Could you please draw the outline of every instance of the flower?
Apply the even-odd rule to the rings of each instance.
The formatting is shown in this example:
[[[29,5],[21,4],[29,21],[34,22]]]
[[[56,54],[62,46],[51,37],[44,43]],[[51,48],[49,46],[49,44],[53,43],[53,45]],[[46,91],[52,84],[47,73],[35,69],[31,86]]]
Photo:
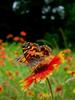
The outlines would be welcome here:
[[[2,38],[1,40],[0,38],[0,44],[4,43],[3,42]]]
[[[43,93],[39,93],[38,96],[38,100],[44,99],[43,98]]]
[[[4,86],[0,85],[0,93],[4,92],[3,91],[3,87]]]
[[[17,42],[21,39],[17,36],[16,36],[12,39]]]
[[[0,66],[5,66],[5,64],[4,60],[0,60]]]
[[[35,95],[33,91],[29,90],[28,90],[26,94],[26,96],[33,97]]]
[[[64,52],[71,53],[71,49],[67,48],[69,49],[65,49]]]
[[[40,92],[38,95],[38,99],[41,100],[44,98],[45,99],[49,98],[51,96],[50,92],[48,95],[48,93]]]
[[[26,32],[22,31],[20,33],[21,36],[26,36],[28,34]]]
[[[6,52],[4,51],[0,51],[0,58],[5,59],[6,57]]]
[[[9,39],[9,38],[13,38],[13,34],[9,33],[11,34],[8,34],[6,38]]]
[[[62,64],[64,61],[64,51],[62,51],[57,55],[55,56],[48,62],[47,63],[48,59],[46,62],[46,60],[42,62],[41,61],[40,67],[36,67],[33,71],[32,75],[31,75],[28,77],[20,81],[22,86],[22,90],[26,91],[28,89],[32,83],[36,83],[47,78],[50,74],[51,75],[54,70],[54,69],[58,67],[58,65]],[[42,63],[43,63],[43,64],[42,65]]]
[[[68,65],[64,67],[64,71],[65,71],[69,70],[70,66]]]
[[[8,76],[12,76],[12,72],[10,70],[6,70],[6,75]]]
[[[55,92],[57,93],[61,91],[62,91],[62,86],[60,85],[55,88]]]
[[[26,41],[22,38],[20,38],[19,42],[22,43],[24,43]]]
[[[67,73],[72,75],[75,76],[75,70],[71,70],[67,71]]]
[[[12,71],[8,70],[5,71],[7,72],[5,72],[8,77],[10,80],[14,80],[14,73]]]
[[[6,49],[2,46],[4,45],[0,45],[0,50],[2,50],[2,51]]]
[[[18,70],[15,72],[16,76],[18,76],[20,74]]]

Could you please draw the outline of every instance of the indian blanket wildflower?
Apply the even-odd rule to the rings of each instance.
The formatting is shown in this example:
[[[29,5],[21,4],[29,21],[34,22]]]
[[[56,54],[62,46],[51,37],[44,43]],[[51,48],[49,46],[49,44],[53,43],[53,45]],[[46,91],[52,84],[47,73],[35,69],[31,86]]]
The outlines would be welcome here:
[[[72,75],[75,76],[75,70],[68,70],[67,73]]]
[[[17,42],[21,39],[17,36],[16,36],[12,39]]]
[[[32,97],[36,94],[32,91],[28,90],[26,94],[26,96],[31,97]]]
[[[48,76],[52,74],[55,68],[59,68],[57,67],[64,62],[65,56],[64,58],[64,53],[68,52],[66,51],[68,50],[63,50],[65,51],[61,51],[58,55],[55,55],[52,59],[51,58],[49,62],[49,58],[46,62],[46,58],[42,63],[41,61],[40,67],[37,67],[34,69],[32,74],[26,78],[20,81],[22,86],[22,90],[26,91],[32,84],[33,83],[37,83],[42,80],[46,79]],[[48,61],[48,62],[47,63],[47,61]],[[43,63],[45,64],[42,64]]]
[[[62,91],[62,85],[60,85],[55,88],[55,93],[57,93],[61,91]]]
[[[10,80],[14,80],[14,73],[10,70],[6,70],[5,74],[6,72],[6,74]]]
[[[3,87],[4,86],[0,85],[0,93],[4,92],[3,91]]]
[[[9,39],[9,38],[13,38],[13,33],[12,35],[11,33],[7,35],[6,38]]]
[[[50,94],[41,92],[38,94],[38,100],[42,100],[43,98],[46,99],[50,97],[52,95],[49,93]]]
[[[26,36],[28,34],[26,32],[22,31],[20,33],[21,36]]]

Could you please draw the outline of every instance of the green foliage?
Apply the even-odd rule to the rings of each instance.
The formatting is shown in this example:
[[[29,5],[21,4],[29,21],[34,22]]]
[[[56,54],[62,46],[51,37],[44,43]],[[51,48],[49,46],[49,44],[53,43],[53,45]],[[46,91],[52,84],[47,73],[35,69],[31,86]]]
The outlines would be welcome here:
[[[48,45],[49,45],[53,48],[58,48],[58,40],[59,42],[58,36],[59,35],[55,34],[46,33],[44,36],[44,40],[47,41]]]
[[[20,81],[19,83],[19,81],[23,79],[29,75],[31,74],[31,72],[28,67],[23,64],[19,64],[17,63],[15,57],[16,59],[15,51],[17,51],[21,56],[22,52],[21,44],[11,43],[13,44],[8,45],[8,44],[3,48],[5,48],[6,56],[7,57],[6,60],[4,60],[5,65],[3,66],[0,65],[0,85],[4,86],[3,87],[3,91],[4,92],[0,93],[0,100],[39,100],[39,95],[41,98],[41,100],[46,99],[46,100],[50,100],[49,94],[50,94],[48,90],[48,84],[45,82],[39,82],[38,84],[34,84],[34,86],[33,86],[26,92],[21,91]],[[74,80],[71,81],[65,84],[65,81],[73,76],[70,75],[66,73],[68,72],[64,70],[65,66],[67,66],[67,63],[65,63],[56,70],[54,71],[52,77],[51,75],[50,79],[52,86],[53,93],[55,100],[59,100],[60,97],[60,100],[64,100],[64,97],[67,100],[73,100],[75,97],[75,93],[74,95],[73,91],[75,88],[75,84]],[[58,86],[63,85],[62,90],[59,92],[55,92],[56,87],[60,87]],[[51,36],[47,33],[45,38],[50,37],[48,40],[50,43],[51,39],[50,41]],[[32,95],[27,95],[27,92],[30,91],[34,93],[34,95],[30,96]],[[59,52],[56,48],[56,50],[53,49],[54,54],[58,54],[56,53]],[[71,69],[74,68],[74,65],[70,64],[72,65],[70,65]],[[41,94],[44,93],[44,97],[41,97]],[[10,72],[8,75],[7,72]],[[75,55],[73,52],[74,56],[75,56]],[[44,42],[45,44],[45,41]]]

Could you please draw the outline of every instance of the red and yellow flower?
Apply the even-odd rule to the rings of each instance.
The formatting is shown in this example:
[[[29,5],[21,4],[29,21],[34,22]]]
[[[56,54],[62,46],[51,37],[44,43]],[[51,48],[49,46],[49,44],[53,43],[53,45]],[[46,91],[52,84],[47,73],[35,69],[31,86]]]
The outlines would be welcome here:
[[[72,75],[75,76],[75,70],[68,70],[67,73]]]
[[[0,85],[0,93],[4,92],[3,91],[3,87],[4,86]]]
[[[22,31],[20,33],[21,36],[26,36],[28,34],[26,32]]]
[[[9,39],[9,38],[13,38],[13,33],[12,35],[11,33],[7,35],[6,38]]]
[[[57,67],[64,62],[65,56],[64,58],[64,54],[66,51],[67,50],[63,51],[62,51],[57,55],[52,57],[52,60],[51,58],[49,62],[49,58],[47,61],[46,58],[44,62],[41,62],[45,64],[40,64],[40,67],[36,67],[36,69],[34,69],[32,75],[31,75],[28,77],[20,81],[22,86],[22,90],[26,91],[30,86],[32,83],[36,83],[47,78],[48,76],[52,74],[55,68],[59,68]]]

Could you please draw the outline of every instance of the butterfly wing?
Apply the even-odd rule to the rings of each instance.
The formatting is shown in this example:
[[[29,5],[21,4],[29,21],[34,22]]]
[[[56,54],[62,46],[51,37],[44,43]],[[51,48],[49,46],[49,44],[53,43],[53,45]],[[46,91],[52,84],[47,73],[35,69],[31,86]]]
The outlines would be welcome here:
[[[23,47],[23,55],[22,55],[19,57],[17,59],[18,62],[23,63],[28,66],[31,67],[36,67],[38,65],[39,67],[40,64],[39,63],[45,60],[46,57],[50,56],[51,52],[52,52],[51,48],[50,48],[47,46],[46,45],[40,46],[34,43],[28,42],[27,42],[23,45],[22,49]]]

